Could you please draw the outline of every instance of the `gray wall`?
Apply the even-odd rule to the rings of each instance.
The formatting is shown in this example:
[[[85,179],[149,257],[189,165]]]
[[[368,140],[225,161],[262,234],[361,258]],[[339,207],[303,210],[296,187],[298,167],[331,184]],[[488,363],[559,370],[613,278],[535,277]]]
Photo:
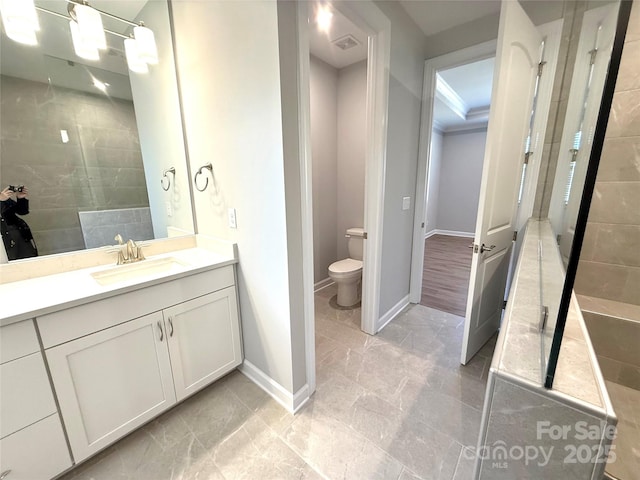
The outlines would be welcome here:
[[[327,279],[327,267],[338,259],[336,238],[337,234],[337,118],[337,94],[338,70],[315,57],[310,57],[310,87],[312,170],[313,186],[314,274],[314,283]]]
[[[423,75],[425,38],[422,32],[398,3],[377,1],[376,4],[391,21],[391,50],[387,126],[386,176],[384,194],[382,256],[379,312],[381,317],[409,293],[416,179]],[[402,199],[406,196],[412,197],[410,210],[402,210]]]
[[[437,229],[459,232],[471,233],[475,231],[486,138],[486,129],[467,132],[444,133],[443,141],[439,180],[437,208]]]
[[[437,229],[437,218],[439,194],[439,183],[441,166],[443,135],[439,130],[432,129],[430,157],[428,165],[427,194],[425,216],[425,235]]]
[[[2,185],[26,184],[30,191],[30,213],[26,218],[32,230],[41,255],[66,252],[85,248],[78,216],[78,211],[112,209],[149,206],[137,128],[132,102],[76,91],[12,77],[0,76],[1,101],[0,112],[1,161],[0,174]],[[63,145],[60,132],[63,128],[68,132],[69,142]]]
[[[640,64],[638,60],[640,52],[640,3],[635,1],[626,38],[597,177],[575,284],[576,293],[632,304],[640,305],[640,210],[640,168],[638,163],[640,148]]]
[[[367,64],[366,60],[339,70],[338,74],[337,131],[337,227],[336,238],[338,259],[348,258],[348,251],[345,236],[347,228],[364,226],[364,201],[366,142],[366,104]]]
[[[367,64],[365,60],[339,70],[312,56],[310,82],[311,108],[311,130],[313,177],[314,256],[314,279],[316,283],[327,278],[329,264],[348,257],[347,241],[345,235],[347,228],[364,226],[364,197],[366,142],[366,88]]]

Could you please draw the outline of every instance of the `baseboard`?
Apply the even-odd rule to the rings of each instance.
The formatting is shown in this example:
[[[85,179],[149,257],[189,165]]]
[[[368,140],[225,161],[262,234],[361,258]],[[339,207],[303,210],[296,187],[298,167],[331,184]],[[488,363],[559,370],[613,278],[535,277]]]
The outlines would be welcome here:
[[[425,235],[425,239],[437,234],[450,236],[463,237],[472,238],[475,236],[475,232],[454,231],[450,230],[434,229]]]
[[[333,280],[329,277],[326,278],[314,284],[314,293],[327,287],[334,284]]]
[[[293,395],[278,383],[249,361],[245,359],[242,365],[239,366],[239,370],[246,376],[267,393],[291,413],[295,413],[309,400],[309,389],[307,383]]]
[[[396,304],[381,317],[378,321],[378,327],[376,332],[379,332],[399,314],[409,303],[409,295],[406,295]]]

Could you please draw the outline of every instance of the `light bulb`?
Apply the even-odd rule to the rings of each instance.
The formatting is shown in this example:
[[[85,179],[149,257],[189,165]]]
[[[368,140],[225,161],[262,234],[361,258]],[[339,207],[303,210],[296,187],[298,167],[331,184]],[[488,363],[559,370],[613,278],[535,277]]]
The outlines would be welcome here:
[[[40,29],[38,19],[33,0],[0,0],[0,11],[4,28],[8,37],[17,42],[29,45],[37,45],[37,39],[35,32]]]
[[[154,35],[152,30],[142,25],[133,28],[135,38],[137,45],[139,58],[146,63],[154,65],[158,63],[158,53]]]
[[[324,31],[322,32],[328,33],[330,29],[332,21],[333,14],[328,6],[320,6],[317,11],[316,16],[316,22],[319,30]]]
[[[74,50],[77,56],[85,59],[95,61],[99,60],[99,52],[97,48],[92,45],[87,44],[81,34],[78,25],[73,19],[69,21]]]
[[[136,73],[148,73],[148,68],[147,63],[142,60],[139,55],[138,44],[137,40],[133,38],[129,38],[124,40],[124,44],[126,57],[129,70]]]
[[[103,50],[107,47],[105,34],[102,22],[101,14],[96,10],[88,5],[76,4],[74,8],[78,27],[84,43],[98,49]]]

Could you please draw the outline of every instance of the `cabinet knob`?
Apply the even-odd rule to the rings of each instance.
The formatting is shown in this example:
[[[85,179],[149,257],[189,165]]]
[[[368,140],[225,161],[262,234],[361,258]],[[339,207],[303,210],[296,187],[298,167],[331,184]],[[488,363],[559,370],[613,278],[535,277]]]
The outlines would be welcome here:
[[[1,473],[0,474],[0,480],[4,480],[5,479],[10,475],[11,471],[9,468],[8,470],[6,470]]]

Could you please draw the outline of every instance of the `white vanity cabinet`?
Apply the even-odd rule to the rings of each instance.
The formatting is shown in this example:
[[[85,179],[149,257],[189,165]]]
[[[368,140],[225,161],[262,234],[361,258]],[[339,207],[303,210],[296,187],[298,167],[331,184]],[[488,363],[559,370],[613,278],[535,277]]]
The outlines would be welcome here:
[[[229,266],[145,288],[41,317],[37,319],[75,462],[82,461],[238,366],[242,361],[240,330],[233,267]]]
[[[39,344],[32,319],[0,327],[0,420],[0,478],[8,480],[28,480],[53,477],[70,467],[72,463]]]
[[[240,344],[236,294],[233,286],[169,308],[163,311],[164,316],[176,396],[179,401],[189,396],[237,366],[241,361],[239,348]]]

